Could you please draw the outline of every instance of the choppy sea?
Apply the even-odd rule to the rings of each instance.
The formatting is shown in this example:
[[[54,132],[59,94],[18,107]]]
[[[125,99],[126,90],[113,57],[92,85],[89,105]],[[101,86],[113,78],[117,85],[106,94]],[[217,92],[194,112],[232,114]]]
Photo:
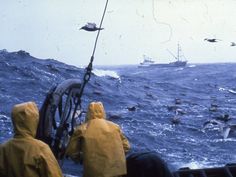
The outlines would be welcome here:
[[[236,163],[236,133],[232,133],[228,138],[224,139],[221,134],[220,128],[214,125],[208,127],[203,131],[203,126],[204,122],[214,119],[223,115],[228,114],[231,119],[227,123],[232,123],[236,122],[236,63],[217,63],[215,64],[189,64],[185,67],[181,68],[165,67],[144,67],[140,68],[136,65],[124,66],[95,66],[90,80],[86,87],[82,100],[82,106],[85,110],[89,102],[94,101],[102,101],[106,110],[108,119],[120,125],[131,144],[132,148],[131,152],[146,151],[156,151],[168,163],[169,167],[173,170],[183,167],[197,168],[222,166],[228,163]],[[5,50],[0,50],[0,144],[13,136],[11,120],[10,117],[12,106],[25,101],[35,101],[40,108],[47,93],[51,87],[67,79],[76,78],[82,80],[85,69],[79,67],[68,65],[53,59],[38,59],[23,51],[13,52],[8,52]],[[71,162],[67,162],[63,170],[66,173],[75,175],[82,172],[77,170],[77,165]],[[175,116],[179,121],[179,123],[174,124],[172,120]],[[213,104],[217,108],[212,111],[210,109]]]

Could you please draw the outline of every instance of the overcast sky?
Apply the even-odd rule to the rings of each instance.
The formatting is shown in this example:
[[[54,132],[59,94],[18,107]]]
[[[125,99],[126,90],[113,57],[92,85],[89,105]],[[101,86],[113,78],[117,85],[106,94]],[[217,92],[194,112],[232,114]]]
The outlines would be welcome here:
[[[94,64],[99,65],[128,64],[137,64],[142,61],[142,57],[144,54],[152,58],[158,63],[169,62],[175,60],[166,49],[175,53],[177,49],[177,44],[179,41],[185,56],[190,63],[236,62],[236,46],[230,46],[232,42],[236,42],[236,0],[109,0],[108,6],[103,25],[105,29],[101,32],[95,55]],[[33,56],[40,58],[53,58],[68,64],[79,66],[88,64],[93,49],[96,33],[79,30],[79,28],[88,22],[94,22],[99,25],[105,4],[106,0],[1,0],[0,11],[0,32],[1,36],[0,41],[0,49],[6,49],[11,52],[12,51],[24,50],[28,52]],[[216,43],[210,43],[203,40],[206,38],[215,38],[223,40]]]

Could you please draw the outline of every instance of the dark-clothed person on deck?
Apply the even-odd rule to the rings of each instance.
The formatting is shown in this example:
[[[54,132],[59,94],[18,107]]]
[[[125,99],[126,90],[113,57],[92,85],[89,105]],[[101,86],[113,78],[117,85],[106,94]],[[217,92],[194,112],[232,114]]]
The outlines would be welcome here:
[[[124,177],[173,177],[173,176],[167,165],[163,159],[155,152],[137,152],[130,154],[127,158],[127,175]]]

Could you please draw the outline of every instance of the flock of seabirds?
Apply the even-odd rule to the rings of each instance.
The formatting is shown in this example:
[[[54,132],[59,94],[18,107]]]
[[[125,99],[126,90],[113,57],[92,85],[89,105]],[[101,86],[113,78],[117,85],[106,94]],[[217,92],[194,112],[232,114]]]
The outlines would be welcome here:
[[[225,114],[215,116],[211,119],[204,122],[202,126],[201,131],[204,132],[208,129],[216,127],[218,128],[223,139],[225,139],[229,137],[233,132],[236,132],[236,124],[229,122],[234,119],[228,114],[227,113]],[[182,123],[181,120],[181,115],[183,115],[187,113],[182,109],[180,107],[182,103],[182,100],[178,98],[175,98],[175,104],[173,105],[168,105],[167,107],[168,111],[173,112],[174,112],[174,116],[170,118],[170,120],[173,125],[177,125]],[[209,108],[209,112],[215,113],[218,112],[218,105],[212,103]],[[136,111],[136,107],[134,106],[126,108],[130,111]]]
[[[202,131],[206,131],[204,130],[207,129],[209,125],[218,126],[222,136],[224,139],[228,138],[229,134],[230,134],[235,131],[236,131],[236,124],[231,124],[228,122],[232,119],[228,114],[224,114],[224,115],[217,117],[214,119],[206,121],[203,125]],[[175,115],[171,120],[171,121],[173,124],[177,124],[181,123],[180,119],[181,118],[177,115],[184,114],[184,111],[176,106],[172,106],[168,107],[169,110],[173,110],[175,111]],[[102,30],[105,28],[97,27],[95,23],[92,23],[88,22],[88,23],[80,28],[80,30],[90,31],[91,32],[101,30]],[[204,40],[208,42],[214,43],[217,42],[222,41],[221,39],[211,38],[205,38]],[[214,112],[216,112],[218,106],[215,104],[211,104],[211,106],[209,109],[209,111]],[[181,104],[181,100],[177,98],[175,100],[175,104],[177,105]],[[127,109],[130,111],[134,111],[137,109],[134,107],[132,107]],[[236,46],[236,43],[232,41],[230,46]]]
[[[224,115],[220,115],[216,116],[209,120],[203,123],[201,130],[203,132],[209,128],[212,127],[218,127],[221,135],[223,139],[225,139],[229,137],[229,135],[236,131],[236,124],[230,123],[230,122],[232,119],[229,114],[222,114]],[[175,112],[175,116],[171,118],[171,123],[175,125],[179,124],[181,123],[181,119],[180,115],[182,115],[187,114],[178,106],[181,105],[181,99],[177,98],[175,100],[175,105],[169,106],[168,105],[168,109],[169,111],[173,111]],[[216,104],[211,104],[209,110],[209,112],[217,112],[218,110],[218,105]]]

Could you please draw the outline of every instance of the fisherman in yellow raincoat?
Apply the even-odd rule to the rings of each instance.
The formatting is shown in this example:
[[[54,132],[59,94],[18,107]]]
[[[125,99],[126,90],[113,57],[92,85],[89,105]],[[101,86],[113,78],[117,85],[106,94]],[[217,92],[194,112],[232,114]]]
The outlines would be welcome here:
[[[36,134],[39,118],[39,112],[37,107],[34,102],[28,102],[26,103],[18,104],[13,107],[12,114],[12,119],[14,130],[14,137],[10,140],[4,144],[0,145],[0,177],[62,177],[63,175],[57,161],[54,156],[47,144],[34,138]]]
[[[90,103],[86,117],[86,121],[76,129],[71,138],[66,151],[66,155],[70,157],[73,160],[78,162],[83,160],[84,172],[83,177],[114,177],[124,175],[127,173],[126,165],[126,161],[125,154],[130,148],[129,142],[123,134],[119,126],[112,122],[105,119],[106,117],[103,105],[101,102],[94,102]]]

